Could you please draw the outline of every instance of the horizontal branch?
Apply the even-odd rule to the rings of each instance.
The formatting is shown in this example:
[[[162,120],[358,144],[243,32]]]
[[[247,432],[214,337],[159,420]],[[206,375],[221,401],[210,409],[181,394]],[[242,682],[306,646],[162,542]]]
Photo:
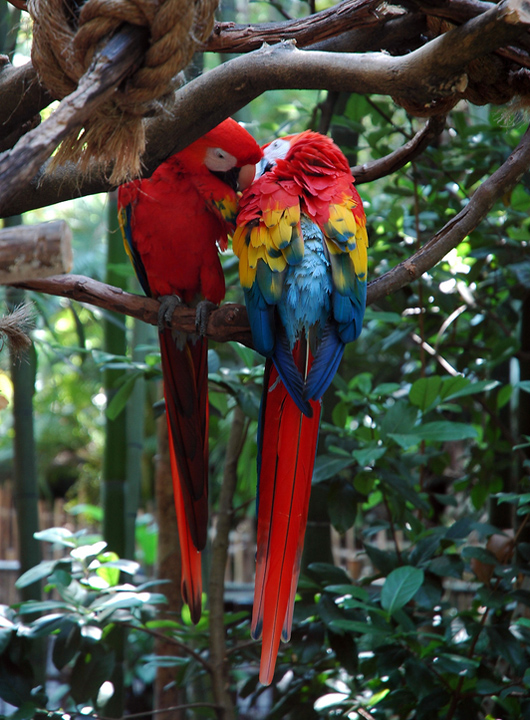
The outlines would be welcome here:
[[[401,15],[403,11],[397,8],[382,8],[380,0],[346,0],[322,11],[305,17],[282,22],[240,25],[228,22],[216,23],[213,31],[203,50],[216,52],[231,53],[249,52],[260,47],[264,43],[273,44],[288,40],[295,40],[298,47],[305,47],[316,42],[320,42],[354,28],[372,26],[380,23],[383,18],[388,19]]]
[[[352,167],[351,170],[357,184],[370,182],[395,172],[420,155],[431,142],[440,135],[445,126],[446,115],[437,115],[430,118],[421,130],[403,146],[382,158],[356,166]]]
[[[495,203],[515,186],[530,166],[530,128],[528,128],[517,147],[502,166],[489,177],[475,192],[466,207],[453,218],[414,255],[380,277],[370,282],[368,286],[367,301],[369,305],[409,284],[436,265],[450,251],[467,237],[487,215]],[[159,301],[130,293],[83,276],[65,275],[35,281],[18,283],[18,287],[65,297],[131,316],[154,325],[158,322]],[[245,307],[237,304],[225,304],[210,314],[206,334],[208,338],[221,342],[233,340],[252,347],[250,328]],[[195,332],[195,309],[179,307],[174,312],[172,323],[174,329],[191,334]]]
[[[127,315],[153,325],[158,325],[159,302],[154,299],[127,292],[119,288],[82,276],[72,274],[16,283],[16,286],[25,289],[68,298],[104,309]],[[209,318],[206,336],[221,343],[232,339],[246,345],[252,346],[249,323],[244,306],[227,303],[212,312]],[[190,334],[196,333],[195,317],[196,313],[195,309],[186,307],[177,307],[174,312],[172,326],[176,330]]]
[[[465,89],[467,79],[464,70],[468,63],[526,32],[528,17],[523,13],[516,23],[510,9],[521,0],[506,0],[490,10],[406,55],[394,57],[384,53],[350,54],[300,50],[288,43],[263,48],[225,63],[198,77],[177,92],[171,109],[146,125],[147,151],[143,159],[146,177],[170,155],[180,150],[261,94],[271,89],[322,89],[369,94],[404,96],[417,105],[428,105],[436,99]],[[111,190],[102,168],[95,167],[88,177],[79,177],[74,166],[66,166],[48,175],[40,174],[31,184],[20,187],[18,198],[9,203],[3,211],[7,215],[18,213],[78,196]]]

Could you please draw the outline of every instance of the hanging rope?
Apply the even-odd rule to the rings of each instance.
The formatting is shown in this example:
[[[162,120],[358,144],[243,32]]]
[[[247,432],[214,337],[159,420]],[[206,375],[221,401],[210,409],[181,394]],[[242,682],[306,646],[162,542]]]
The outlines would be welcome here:
[[[145,148],[144,117],[149,114],[176,88],[176,75],[188,65],[196,48],[205,41],[212,31],[217,0],[87,0],[82,4],[72,0],[28,0],[28,10],[33,20],[32,61],[42,83],[55,99],[61,99],[74,91],[80,78],[87,70],[98,47],[125,23],[147,28],[149,32],[149,44],[142,66],[128,79],[123,88],[113,93],[112,99],[102,104],[79,133],[70,136],[63,141],[52,159],[52,167],[70,161],[78,162],[81,170],[87,171],[91,159],[104,162],[115,161],[109,180],[115,184],[140,175],[140,158]]]

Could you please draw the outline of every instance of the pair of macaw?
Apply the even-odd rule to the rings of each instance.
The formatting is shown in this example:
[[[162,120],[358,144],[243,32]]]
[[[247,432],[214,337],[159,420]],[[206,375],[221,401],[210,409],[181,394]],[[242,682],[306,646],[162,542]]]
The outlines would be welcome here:
[[[250,135],[230,118],[161,165],[150,179],[133,181],[119,189],[119,214],[126,248],[145,292],[154,298],[177,295],[185,304],[205,300],[218,304],[224,296],[224,281],[217,250],[226,248],[228,234],[232,232],[255,348],[267,358],[258,432],[258,509],[256,581],[251,636],[262,639],[260,682],[271,683],[280,641],[290,636],[318,435],[322,395],[334,377],[347,342],[355,340],[361,331],[366,299],[367,241],[365,215],[345,156],[329,138],[310,131],[278,139],[260,149]],[[202,587],[200,557],[207,535],[208,398],[207,393],[207,340],[201,335],[186,338],[172,332],[162,316],[159,330],[175,501],[182,558],[182,594],[195,622],[200,618]],[[203,305],[199,302],[197,313],[198,332],[203,324]],[[243,191],[238,207],[237,178]],[[162,310],[173,309],[171,303],[162,302]],[[253,183],[255,164],[260,174]]]

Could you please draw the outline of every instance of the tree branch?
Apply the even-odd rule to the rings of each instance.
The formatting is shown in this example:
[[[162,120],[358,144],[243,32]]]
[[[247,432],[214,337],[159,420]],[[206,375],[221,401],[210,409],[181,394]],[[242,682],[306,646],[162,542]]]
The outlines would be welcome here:
[[[204,46],[204,50],[208,51],[230,53],[248,52],[258,48],[264,43],[273,44],[286,40],[295,40],[298,47],[304,47],[337,35],[347,30],[374,25],[403,14],[403,10],[396,7],[392,8],[384,7],[379,0],[345,0],[336,5],[320,12],[301,18],[284,22],[238,25],[230,22],[216,23],[212,34]]]
[[[361,165],[352,167],[351,171],[358,185],[363,183],[370,182],[395,172],[422,153],[432,140],[439,136],[445,127],[446,115],[437,115],[430,118],[421,130],[417,132],[415,136],[401,147],[384,157]]]
[[[409,54],[395,57],[383,53],[349,54],[298,50],[291,44],[281,44],[263,48],[225,63],[195,79],[176,93],[172,109],[147,125],[148,150],[143,158],[146,177],[170,155],[182,149],[230,115],[267,90],[284,88],[323,89],[370,94],[405,96],[417,105],[428,105],[438,98],[464,91],[467,81],[464,69],[469,62],[488,53],[525,32],[530,15],[521,10],[516,23],[511,9],[522,0],[506,0],[477,18],[440,36]],[[36,178],[30,185],[16,184],[19,189],[18,197],[5,206],[3,212],[7,215],[18,213],[78,196],[111,189],[102,169],[95,166],[89,177],[80,178],[74,166],[66,166],[59,171]]]

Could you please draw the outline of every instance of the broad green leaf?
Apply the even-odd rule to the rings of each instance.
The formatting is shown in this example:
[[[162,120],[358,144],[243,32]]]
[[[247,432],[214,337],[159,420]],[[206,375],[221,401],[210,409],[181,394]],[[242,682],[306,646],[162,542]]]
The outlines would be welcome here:
[[[409,393],[409,399],[412,404],[415,405],[421,409],[424,414],[428,407],[431,407],[439,395],[442,382],[442,379],[438,376],[427,377],[421,378],[414,382]]]
[[[388,628],[380,627],[368,622],[365,623],[358,621],[351,620],[344,618],[342,619],[338,619],[331,622],[330,627],[339,631],[345,630],[351,632],[356,632],[365,635],[385,635],[390,634],[392,630],[390,626]]]
[[[418,413],[417,409],[403,400],[399,400],[386,411],[381,422],[381,436],[383,440],[391,433],[407,434],[412,431],[417,418]]]
[[[497,408],[500,409],[506,405],[510,401],[511,395],[512,397],[513,388],[511,384],[507,384],[500,389],[497,395]]]
[[[72,697],[76,703],[85,703],[96,698],[99,689],[103,682],[110,680],[115,664],[115,657],[113,651],[106,651],[102,645],[92,645],[90,653],[80,654],[77,659],[71,672],[70,683]]]
[[[471,382],[455,392],[449,394],[442,399],[446,400],[452,400],[456,398],[489,391],[497,387],[500,383],[499,381],[491,380],[483,380],[485,381]]]
[[[363,467],[373,465],[386,453],[387,447],[385,446],[379,446],[374,444],[363,448],[352,451],[352,455],[360,466]]]
[[[424,440],[440,442],[452,441],[476,438],[478,434],[475,428],[470,425],[462,423],[446,421],[435,421],[420,425],[414,429],[414,434]]]
[[[136,381],[144,376],[143,372],[136,371],[129,374],[126,378],[112,398],[106,409],[106,416],[111,420],[115,420],[123,410],[134,389]]]
[[[333,585],[326,586],[326,591],[335,594],[343,596],[351,596],[357,598],[363,602],[368,602],[369,598],[367,590],[361,586],[350,584],[337,584]]]
[[[339,533],[343,534],[354,524],[357,514],[357,503],[358,497],[356,492],[350,484],[343,482],[334,482],[328,495],[327,505],[329,517],[332,524]]]
[[[340,457],[333,455],[328,454],[318,456],[316,460],[313,474],[312,483],[316,484],[333,477],[343,470],[352,465],[354,461],[352,457]]]
[[[421,569],[410,566],[402,566],[392,571],[387,577],[383,586],[381,594],[381,603],[384,609],[391,614],[398,610],[411,600],[422,585],[424,578],[424,573]]]
[[[75,547],[78,543],[75,535],[67,529],[62,527],[55,527],[34,533],[34,537],[38,540],[52,542],[68,547]]]
[[[106,541],[101,541],[91,544],[85,544],[78,547],[71,551],[70,555],[77,560],[83,561],[90,557],[94,557],[102,553],[107,545]]]
[[[116,562],[119,562],[119,556],[114,552],[108,551],[97,555],[96,563],[102,563],[96,570],[96,574],[107,583],[111,587],[118,585],[120,578],[120,569],[116,566]]]
[[[48,561],[43,561],[38,565],[32,568],[31,568],[20,576],[15,583],[15,588],[20,589],[26,587],[47,577],[51,574],[56,566],[61,561],[57,560],[46,560]]]

